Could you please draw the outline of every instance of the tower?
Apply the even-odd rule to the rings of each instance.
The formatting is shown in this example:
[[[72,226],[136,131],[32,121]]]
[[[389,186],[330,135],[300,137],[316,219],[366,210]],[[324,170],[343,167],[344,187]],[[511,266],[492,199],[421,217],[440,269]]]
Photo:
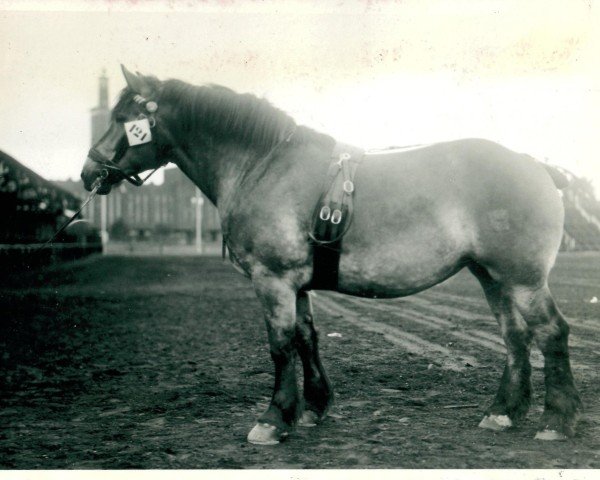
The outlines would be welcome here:
[[[91,142],[93,146],[98,141],[108,128],[110,119],[110,112],[108,102],[108,80],[105,69],[103,69],[99,81],[99,90],[98,105],[91,110]],[[106,252],[106,244],[108,240],[107,221],[107,200],[106,196],[101,196],[100,203],[100,226],[103,251]],[[89,219],[94,223],[97,224],[95,220],[93,212]]]
[[[96,143],[104,133],[108,127],[110,118],[110,112],[108,102],[108,79],[104,68],[99,79],[99,90],[98,105],[91,110],[91,141],[92,145]]]

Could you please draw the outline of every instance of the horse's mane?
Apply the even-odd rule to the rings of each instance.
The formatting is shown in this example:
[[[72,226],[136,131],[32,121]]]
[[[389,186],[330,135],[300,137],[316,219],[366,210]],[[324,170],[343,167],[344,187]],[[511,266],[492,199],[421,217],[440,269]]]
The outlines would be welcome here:
[[[169,104],[178,112],[171,127],[175,132],[179,131],[193,135],[197,132],[207,132],[215,140],[224,140],[233,139],[239,144],[260,153],[266,153],[272,150],[277,144],[293,135],[294,141],[310,138],[314,141],[332,143],[331,137],[316,132],[310,128],[297,126],[293,118],[286,113],[272,105],[266,100],[247,93],[239,94],[226,87],[212,84],[197,86],[173,79],[161,82],[154,76],[144,76],[144,80],[157,92],[158,97],[152,98],[162,104]],[[126,87],[122,92],[117,104],[113,110],[113,116],[132,100],[136,93]]]
[[[192,133],[196,131],[207,131],[215,139],[225,139],[232,138],[242,145],[260,151],[267,151],[292,133],[296,126],[294,120],[287,114],[271,105],[267,100],[261,99],[251,94],[239,94],[228,88],[217,85],[194,86],[178,80],[167,80],[160,85],[160,102],[172,105],[179,114],[175,121],[179,124],[172,126]]]

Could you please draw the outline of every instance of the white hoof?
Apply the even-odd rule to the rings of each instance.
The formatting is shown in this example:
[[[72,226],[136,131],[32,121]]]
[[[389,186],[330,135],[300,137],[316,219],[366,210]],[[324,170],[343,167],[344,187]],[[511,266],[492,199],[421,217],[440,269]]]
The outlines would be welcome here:
[[[495,431],[502,431],[512,427],[512,422],[510,418],[506,415],[495,415],[491,415],[485,416],[479,424],[479,427]]]
[[[305,427],[314,427],[318,424],[319,420],[318,415],[314,412],[310,410],[305,410],[302,415],[298,422],[298,426]]]
[[[562,441],[567,440],[567,436],[554,430],[543,430],[536,433],[535,438],[536,440],[551,441]]]
[[[265,423],[257,423],[249,433],[247,439],[251,443],[257,445],[277,445],[281,440],[287,436],[287,433],[278,433],[276,426]]]

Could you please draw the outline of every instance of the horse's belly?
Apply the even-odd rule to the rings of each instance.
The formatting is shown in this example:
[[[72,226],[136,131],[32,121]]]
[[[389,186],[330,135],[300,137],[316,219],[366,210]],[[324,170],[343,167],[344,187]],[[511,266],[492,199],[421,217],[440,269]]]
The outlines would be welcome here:
[[[389,298],[410,295],[428,288],[448,278],[457,272],[465,266],[461,252],[444,250],[428,251],[408,247],[403,251],[388,248],[384,251],[360,252],[344,255],[340,258],[338,290],[342,293],[373,298]]]
[[[473,230],[464,210],[453,204],[447,204],[436,199],[416,195],[410,196],[403,202],[383,202],[371,205],[361,211],[357,210],[353,224],[343,241],[339,269],[339,288],[342,293],[372,297],[393,297],[409,295],[430,287],[448,278],[462,268],[473,243]],[[388,208],[384,214],[378,214],[384,207]],[[366,212],[376,212],[369,216]]]

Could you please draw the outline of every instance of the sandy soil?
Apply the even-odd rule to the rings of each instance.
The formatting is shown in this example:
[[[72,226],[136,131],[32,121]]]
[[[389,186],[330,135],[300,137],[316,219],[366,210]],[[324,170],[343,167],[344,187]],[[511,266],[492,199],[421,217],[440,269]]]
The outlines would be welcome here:
[[[503,364],[503,348],[495,325],[476,282],[466,272],[423,294],[392,301],[365,301],[322,292],[315,297],[317,324],[321,333],[321,355],[336,389],[336,403],[329,418],[318,428],[296,430],[285,443],[270,448],[246,444],[245,436],[270,398],[273,376],[262,316],[249,282],[218,258],[180,257],[97,257],[35,272],[2,274],[0,285],[0,469],[253,468],[600,468],[600,393],[599,370],[600,303],[589,303],[594,296],[600,297],[600,255],[561,255],[550,286],[572,326],[572,364],[587,411],[574,440],[546,444],[533,439],[542,407],[541,357],[537,351],[533,356],[535,401],[528,417],[520,427],[500,434],[476,428],[496,389]]]

